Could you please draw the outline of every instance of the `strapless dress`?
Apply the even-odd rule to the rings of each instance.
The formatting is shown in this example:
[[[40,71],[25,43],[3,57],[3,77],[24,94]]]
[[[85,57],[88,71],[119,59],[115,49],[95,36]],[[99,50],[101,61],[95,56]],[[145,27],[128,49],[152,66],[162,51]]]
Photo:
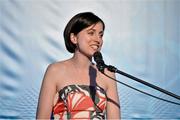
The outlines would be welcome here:
[[[65,119],[81,119],[90,120],[101,119],[105,119],[106,108],[107,100],[107,96],[105,90],[99,86],[80,85],[68,85],[64,87],[56,94],[56,96],[54,100],[54,105],[51,116],[51,119],[56,119],[60,120]]]

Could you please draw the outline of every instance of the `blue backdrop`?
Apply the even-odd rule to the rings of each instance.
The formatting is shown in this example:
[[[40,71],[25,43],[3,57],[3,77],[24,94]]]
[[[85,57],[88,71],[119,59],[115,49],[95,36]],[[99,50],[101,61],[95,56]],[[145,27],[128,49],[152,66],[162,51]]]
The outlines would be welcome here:
[[[180,95],[180,15],[180,0],[110,0],[87,0],[89,1],[78,0],[0,0],[0,119],[6,118],[10,118],[34,119],[36,110],[39,92],[43,76],[48,64],[57,61],[66,59],[72,56],[65,49],[63,37],[63,30],[66,24],[71,17],[80,12],[87,11],[92,11],[103,19],[106,25],[106,28],[104,38],[104,45],[102,51],[106,63],[114,65],[121,70],[131,74],[147,81],[174,93]],[[180,106],[161,101],[138,92],[126,87],[125,85],[118,84],[118,89],[120,98],[122,119],[144,118],[155,119],[180,119]],[[128,84],[157,96],[180,103],[180,101],[149,88],[123,76],[117,74],[117,79],[120,81]]]

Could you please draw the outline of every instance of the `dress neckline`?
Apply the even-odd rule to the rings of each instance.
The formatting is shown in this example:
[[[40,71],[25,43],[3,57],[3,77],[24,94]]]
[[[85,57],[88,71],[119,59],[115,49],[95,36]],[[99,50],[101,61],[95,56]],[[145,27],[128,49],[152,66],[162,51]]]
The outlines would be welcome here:
[[[102,91],[105,95],[106,94],[106,90],[100,86],[98,85],[93,85],[79,84],[68,84],[70,85],[66,85],[59,90],[58,92],[59,94],[65,90],[66,88],[74,86],[85,87],[87,88],[88,86],[88,88],[93,87],[99,88],[101,92]]]

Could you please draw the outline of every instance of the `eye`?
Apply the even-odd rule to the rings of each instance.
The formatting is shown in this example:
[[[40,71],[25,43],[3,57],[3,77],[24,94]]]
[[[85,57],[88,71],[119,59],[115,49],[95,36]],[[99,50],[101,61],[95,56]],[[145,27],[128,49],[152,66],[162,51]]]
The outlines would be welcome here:
[[[102,39],[103,35],[103,34],[101,34],[100,36]]]
[[[94,33],[95,32],[91,31],[87,33],[90,35],[94,35]]]
[[[103,34],[99,34],[99,37],[102,38],[103,36]]]

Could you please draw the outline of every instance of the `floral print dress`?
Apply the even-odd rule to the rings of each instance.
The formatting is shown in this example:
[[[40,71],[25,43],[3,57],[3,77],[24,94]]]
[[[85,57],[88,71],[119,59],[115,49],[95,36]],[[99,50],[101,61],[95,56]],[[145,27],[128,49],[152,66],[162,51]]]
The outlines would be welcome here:
[[[62,120],[63,119],[83,119],[88,120],[105,119],[105,114],[106,104],[107,98],[105,90],[99,86],[78,85],[68,85],[63,88],[57,93],[54,101],[54,105],[51,118],[54,119]]]

